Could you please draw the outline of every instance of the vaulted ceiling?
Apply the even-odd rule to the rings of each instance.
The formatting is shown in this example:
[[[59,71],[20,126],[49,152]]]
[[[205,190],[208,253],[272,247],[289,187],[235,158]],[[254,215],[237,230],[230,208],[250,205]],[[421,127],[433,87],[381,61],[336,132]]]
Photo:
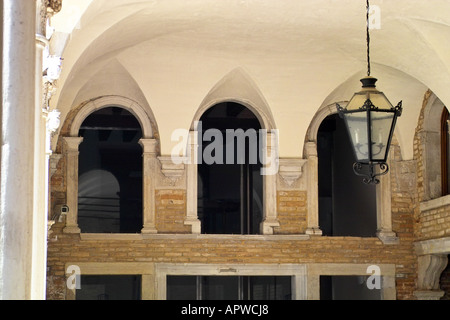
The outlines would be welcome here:
[[[362,0],[136,0],[63,0],[63,10],[51,19],[55,32],[52,42],[53,53],[63,57],[63,70],[52,105],[62,111],[63,119],[70,109],[87,100],[106,95],[122,95],[134,99],[153,113],[158,125],[162,153],[169,154],[174,142],[170,140],[173,129],[182,128],[189,129],[198,109],[209,102],[208,98],[221,84],[235,86],[227,90],[223,89],[221,99],[234,98],[241,101],[257,99],[271,115],[275,127],[280,129],[280,155],[286,157],[302,156],[303,144],[308,127],[320,106],[350,99],[351,95],[360,88],[359,79],[366,74],[366,2]],[[372,75],[378,78],[378,88],[386,94],[393,104],[403,99],[404,112],[398,123],[397,135],[405,159],[412,158],[413,137],[425,91],[429,88],[446,104],[450,105],[450,3],[446,0],[374,0],[370,3],[380,9],[379,16],[373,15],[381,28],[371,30],[371,51]],[[245,80],[245,85],[236,86],[240,81],[225,80],[234,74]]]

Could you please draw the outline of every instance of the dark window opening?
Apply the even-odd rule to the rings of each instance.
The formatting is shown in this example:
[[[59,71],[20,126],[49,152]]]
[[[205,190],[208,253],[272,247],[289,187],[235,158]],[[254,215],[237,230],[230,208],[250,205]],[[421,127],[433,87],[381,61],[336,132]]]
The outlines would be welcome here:
[[[381,289],[374,288],[370,290],[367,284],[368,276],[320,276],[320,299],[323,300],[381,300]]]
[[[199,149],[201,161],[198,166],[198,216],[202,223],[202,233],[209,234],[258,234],[262,220],[263,188],[263,178],[260,173],[261,167],[259,148],[259,132],[261,128],[259,121],[250,110],[237,103],[222,103],[207,110],[201,119],[201,136],[199,133]]]
[[[291,276],[167,276],[167,299],[170,300],[292,300]]]
[[[319,128],[317,138],[319,193],[319,224],[324,236],[348,236],[371,237],[376,236],[377,223],[376,202],[376,187],[372,185],[367,185],[362,182],[362,178],[353,172],[353,164],[356,160],[344,122],[337,114],[329,116],[324,120]]]
[[[82,233],[138,233],[142,228],[142,149],[139,144],[142,134],[140,124],[132,114],[122,108],[110,107],[97,111],[86,118],[81,127],[80,134],[83,138],[79,151],[78,208],[78,223]]]
[[[82,275],[80,277],[80,289],[76,289],[76,300],[141,300],[141,275]]]

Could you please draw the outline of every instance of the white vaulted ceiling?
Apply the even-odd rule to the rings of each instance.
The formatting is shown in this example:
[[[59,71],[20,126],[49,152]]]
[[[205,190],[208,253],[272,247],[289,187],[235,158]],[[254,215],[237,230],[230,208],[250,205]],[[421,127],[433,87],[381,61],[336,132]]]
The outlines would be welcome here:
[[[178,128],[189,129],[198,109],[218,84],[234,73],[249,80],[243,88],[235,88],[236,99],[246,100],[257,96],[270,111],[276,128],[280,129],[280,155],[284,157],[301,157],[307,129],[316,112],[322,105],[350,99],[351,95],[360,88],[359,79],[366,73],[365,0],[154,0],[63,0],[63,10],[51,20],[56,32],[52,44],[54,51],[63,57],[63,71],[58,84],[58,92],[51,102],[53,107],[60,109],[64,117],[70,109],[87,100],[106,95],[121,95],[135,100],[146,108],[150,108],[158,124],[162,154],[169,154],[172,147],[171,133]],[[412,158],[414,133],[425,91],[429,88],[446,104],[450,106],[450,0],[374,0],[370,3],[379,7],[381,15],[381,29],[371,31],[372,75],[378,78],[378,88],[386,94],[393,104],[403,99],[404,112],[399,121],[396,133],[405,159]],[[228,81],[233,85],[240,81]],[[231,95],[232,90],[223,90]]]

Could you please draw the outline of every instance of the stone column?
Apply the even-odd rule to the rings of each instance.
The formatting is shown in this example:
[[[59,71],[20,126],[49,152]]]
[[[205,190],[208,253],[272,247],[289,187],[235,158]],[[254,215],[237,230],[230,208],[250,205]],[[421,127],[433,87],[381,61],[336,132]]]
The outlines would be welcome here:
[[[380,177],[379,176],[380,182],[376,187],[377,225],[377,237],[385,244],[398,244],[399,240],[396,234],[392,229],[391,206],[391,177],[389,173],[388,174]]]
[[[35,75],[36,53],[35,37],[36,17],[36,2],[28,0],[3,0],[3,43],[2,78],[2,133],[1,153],[0,240],[0,300],[31,299],[32,252],[33,196],[34,177],[35,91]]]
[[[66,183],[67,193],[66,205],[68,206],[68,210],[66,218],[66,225],[63,231],[66,233],[80,233],[81,231],[79,227],[77,222],[78,210],[78,170],[79,150],[79,146],[84,139],[80,137],[64,137],[65,146],[66,168]]]
[[[319,213],[318,202],[319,198],[318,189],[318,160],[317,147],[316,142],[307,142],[305,145],[305,152],[307,159],[307,205],[308,209],[307,220],[307,227],[306,234],[313,235],[322,235],[319,225]]]
[[[48,45],[48,41],[45,35],[46,31],[47,9],[46,0],[37,0],[36,5],[36,64],[35,89],[36,89],[34,114],[35,120],[35,128],[34,143],[35,147],[34,164],[34,191],[33,246],[32,289],[32,299],[37,300],[45,299],[46,255],[47,227],[46,184],[46,148],[45,144],[46,132],[46,123],[43,111],[43,54],[44,50]]]
[[[277,138],[275,134],[269,131],[266,138],[265,163],[263,165],[262,173],[264,173],[263,181],[263,197],[264,201],[263,210],[263,221],[261,225],[260,232],[263,234],[273,234],[273,227],[279,227],[279,224],[277,210],[277,187],[276,189],[279,164]]]
[[[444,295],[444,291],[440,290],[439,282],[442,271],[445,269],[448,263],[448,256],[445,254],[426,254],[418,257],[418,279],[417,286],[418,290],[414,292],[414,294],[418,300],[438,300]]]
[[[158,164],[157,155],[157,149],[158,143],[156,139],[141,139],[139,142],[143,149],[143,228],[140,233],[147,234],[153,234],[157,233],[156,226],[155,197],[155,186],[156,172]]]
[[[191,225],[191,233],[196,234],[201,234],[201,223],[198,218],[197,207],[197,185],[198,173],[197,169],[198,159],[198,138],[197,131],[190,131],[189,136],[187,174],[187,188],[186,192],[187,200],[187,207],[186,218],[184,222],[185,225]]]

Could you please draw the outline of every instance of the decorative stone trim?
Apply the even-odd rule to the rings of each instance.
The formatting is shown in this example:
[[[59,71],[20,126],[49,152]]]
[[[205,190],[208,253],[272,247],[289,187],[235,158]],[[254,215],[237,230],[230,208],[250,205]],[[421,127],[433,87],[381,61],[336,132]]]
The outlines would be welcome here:
[[[343,263],[312,263],[307,265],[307,277],[308,285],[307,283],[308,300],[320,300],[320,275],[337,276],[368,276],[372,274],[368,272],[370,266],[374,265],[378,267],[380,272],[379,276],[381,276],[381,298],[384,300],[396,300],[396,285],[395,278],[396,274],[395,265],[391,264],[387,264],[369,263],[365,264]]]
[[[142,300],[155,300],[155,264],[147,262],[84,262],[72,261],[65,264],[65,270],[71,270],[71,267],[77,267],[82,275],[141,275],[142,279]],[[75,300],[76,296],[76,289],[70,289],[66,285],[66,300]],[[75,274],[68,272],[66,275],[67,281],[71,281],[68,279]]]
[[[307,276],[306,278],[307,268],[305,264],[260,264],[256,265],[250,264],[181,264],[160,263],[162,264],[155,264],[156,286],[156,299],[161,300],[166,299],[166,295],[167,275],[217,276],[256,276],[260,275],[263,276],[267,275],[274,276],[292,276],[292,300],[307,300]]]
[[[123,241],[156,240],[161,240],[165,239],[170,240],[212,240],[235,241],[244,241],[248,240],[257,241],[306,241],[310,239],[310,236],[306,235],[239,235],[217,234],[147,234],[143,233],[139,234],[114,234],[92,233],[87,233],[79,235],[82,241]]]
[[[423,255],[418,257],[418,285],[417,283],[418,290],[414,292],[415,296],[420,300],[439,300],[444,294],[444,292],[440,290],[439,282],[442,271],[444,270],[448,263],[448,258],[446,254],[429,254]]]
[[[449,206],[450,204],[450,195],[446,195],[446,196],[441,197],[431,200],[423,202],[420,203],[420,211],[422,212],[440,208],[445,206]]]
[[[434,239],[417,242],[415,244],[415,250],[418,255],[418,276],[417,289],[414,294],[418,300],[439,300],[444,294],[444,292],[440,290],[439,280],[442,272],[448,264],[448,255],[450,252],[450,237],[445,238]]]
[[[415,243],[415,250],[418,255],[439,254],[449,254],[450,252],[450,237],[445,237],[447,238],[442,238],[436,239],[426,240],[418,242]]]
[[[306,234],[312,235],[316,235],[321,236],[322,232],[319,225],[319,214],[318,201],[319,197],[318,190],[318,162],[317,145],[315,141],[311,141],[306,143],[304,147],[305,151],[305,155],[307,159],[307,188],[308,192],[307,199],[308,212],[307,221],[307,227]]]
[[[162,157],[158,157],[158,159],[161,165],[161,171],[164,176],[169,180],[171,185],[175,185],[176,181],[182,178],[185,173],[185,164],[186,160],[184,158],[180,158],[175,164],[171,156],[160,156]]]
[[[284,182],[289,186],[292,186],[296,181],[302,177],[303,173],[303,167],[308,160],[303,159],[285,158],[283,159],[279,159],[279,173]]]
[[[65,144],[66,167],[67,191],[67,205],[69,209],[66,219],[66,226],[63,231],[66,233],[79,233],[81,232],[77,222],[78,218],[78,166],[79,146],[84,139],[81,137],[63,137]]]

